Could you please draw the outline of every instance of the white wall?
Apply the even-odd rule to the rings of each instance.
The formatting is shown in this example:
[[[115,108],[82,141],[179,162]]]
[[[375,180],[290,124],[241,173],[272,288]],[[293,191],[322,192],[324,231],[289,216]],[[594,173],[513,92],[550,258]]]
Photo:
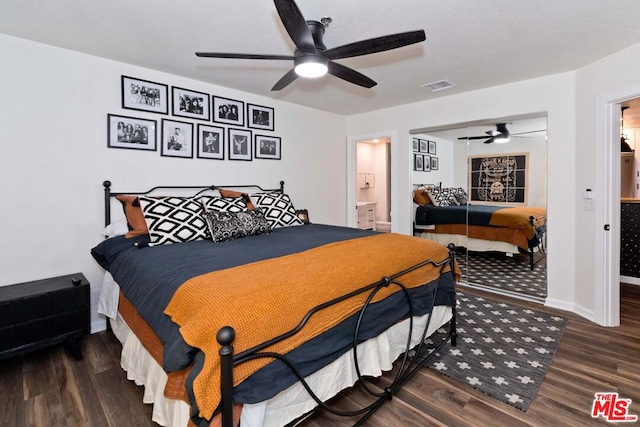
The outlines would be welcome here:
[[[548,302],[554,305],[573,306],[576,300],[576,265],[575,249],[577,238],[576,228],[573,220],[576,208],[576,174],[577,150],[575,117],[575,72],[559,74],[500,86],[348,117],[348,133],[354,135],[392,129],[398,132],[399,138],[397,163],[399,167],[394,190],[406,200],[399,200],[399,231],[410,235],[413,204],[409,198],[412,171],[410,130],[447,125],[472,121],[535,113],[548,113],[548,166],[549,174],[548,207],[549,224],[548,241]]]
[[[341,116],[261,97],[171,75],[11,37],[0,35],[0,53],[3,59],[0,69],[0,115],[3,152],[0,156],[0,191],[5,201],[0,212],[0,286],[82,271],[92,284],[92,304],[97,302],[96,293],[101,287],[102,271],[90,255],[90,249],[100,242],[103,228],[103,180],[112,180],[114,191],[142,191],[156,185],[219,185],[256,183],[276,187],[281,179],[297,208],[308,208],[312,221],[340,225],[346,225],[346,119]],[[153,119],[159,121],[170,116],[121,109],[120,80],[122,74],[275,108],[275,135],[282,137],[282,160],[222,161],[162,157],[156,152],[107,148],[106,119],[108,113]],[[101,326],[93,307],[94,330]]]

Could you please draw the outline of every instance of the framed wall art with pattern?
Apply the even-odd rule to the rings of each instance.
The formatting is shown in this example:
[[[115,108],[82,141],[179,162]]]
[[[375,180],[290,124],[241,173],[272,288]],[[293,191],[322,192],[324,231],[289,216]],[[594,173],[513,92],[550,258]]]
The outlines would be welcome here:
[[[478,201],[493,204],[527,204],[528,166],[528,153],[514,153],[488,156],[469,156],[469,175],[470,201]]]

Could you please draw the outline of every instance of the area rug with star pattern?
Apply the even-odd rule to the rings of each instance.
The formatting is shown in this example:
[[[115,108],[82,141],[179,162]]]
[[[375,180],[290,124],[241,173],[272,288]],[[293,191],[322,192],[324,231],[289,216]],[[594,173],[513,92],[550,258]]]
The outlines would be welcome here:
[[[562,338],[567,319],[538,311],[481,297],[466,293],[458,292],[457,325],[457,346],[444,345],[425,366],[439,373],[478,390],[496,399],[509,404],[523,411],[527,410],[543,381]],[[435,334],[426,341],[427,346],[432,348],[446,336],[449,325],[445,325]],[[433,350],[423,348],[422,352],[428,354]]]

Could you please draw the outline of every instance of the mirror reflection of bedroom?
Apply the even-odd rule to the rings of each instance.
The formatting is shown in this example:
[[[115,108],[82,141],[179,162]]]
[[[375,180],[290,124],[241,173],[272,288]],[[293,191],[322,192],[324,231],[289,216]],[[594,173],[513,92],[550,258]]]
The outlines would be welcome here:
[[[436,128],[417,129],[411,132],[413,158],[412,189],[414,197],[413,214],[414,235],[446,244],[455,243],[464,284],[541,302],[547,297],[546,237],[547,233],[546,209],[547,191],[547,117],[539,114],[478,121]]]

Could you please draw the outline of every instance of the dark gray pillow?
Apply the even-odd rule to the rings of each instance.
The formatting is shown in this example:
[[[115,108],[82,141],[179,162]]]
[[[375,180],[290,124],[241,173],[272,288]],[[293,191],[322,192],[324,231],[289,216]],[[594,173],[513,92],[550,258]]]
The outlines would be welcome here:
[[[459,187],[457,188],[452,188],[452,191],[454,196],[458,202],[459,205],[467,205],[468,201],[468,197],[466,192],[463,188]]]
[[[207,222],[212,240],[217,243],[219,243],[248,236],[270,233],[271,230],[262,210],[255,208],[254,210],[241,212],[226,212],[210,211],[205,214],[205,218]]]

